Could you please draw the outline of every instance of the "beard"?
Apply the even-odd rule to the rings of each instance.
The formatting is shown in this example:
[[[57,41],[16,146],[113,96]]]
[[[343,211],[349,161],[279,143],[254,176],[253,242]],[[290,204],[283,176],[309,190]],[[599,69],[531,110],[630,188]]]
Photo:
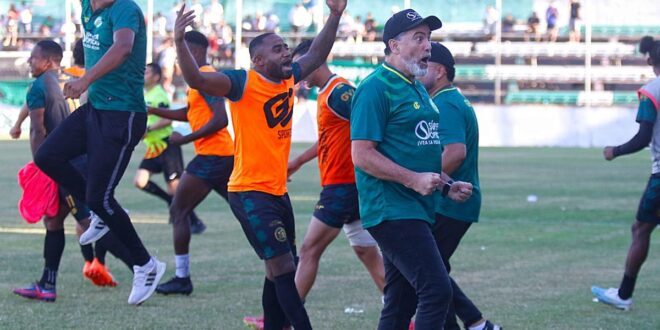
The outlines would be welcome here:
[[[424,68],[423,69],[419,62],[411,58],[407,59],[405,58],[403,59],[406,70],[416,77],[421,77],[425,76],[428,72],[428,66]]]

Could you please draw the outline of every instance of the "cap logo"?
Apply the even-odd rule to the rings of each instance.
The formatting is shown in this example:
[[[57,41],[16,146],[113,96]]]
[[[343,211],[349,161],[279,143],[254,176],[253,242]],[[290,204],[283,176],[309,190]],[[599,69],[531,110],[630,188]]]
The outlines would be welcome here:
[[[418,13],[413,11],[414,12],[408,12],[406,15],[407,18],[412,21],[415,21],[422,18]]]

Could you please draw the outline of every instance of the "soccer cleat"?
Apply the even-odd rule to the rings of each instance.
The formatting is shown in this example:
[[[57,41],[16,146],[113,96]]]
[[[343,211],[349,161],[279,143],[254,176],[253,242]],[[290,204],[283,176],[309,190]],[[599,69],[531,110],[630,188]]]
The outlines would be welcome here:
[[[90,269],[90,275],[88,278],[97,286],[102,286],[100,287],[108,286],[113,287],[117,286],[113,276],[105,265],[100,263],[96,257],[91,264]]]
[[[128,299],[128,303],[134,305],[139,305],[148,299],[155,291],[158,283],[164,274],[166,268],[166,264],[157,260],[156,258],[152,257],[149,263],[143,266],[133,266],[134,274],[132,290]]]
[[[88,261],[85,261],[84,264],[82,271],[84,277],[88,279],[93,282],[90,271],[91,269],[92,262]]]
[[[190,277],[176,277],[176,276],[164,283],[158,285],[156,289],[157,293],[166,295],[173,294],[177,294],[190,295],[193,290],[193,286]]]
[[[95,242],[104,236],[109,230],[106,224],[102,221],[100,217],[94,213],[90,211],[90,223],[89,227],[80,237],[79,242],[81,245],[85,245],[90,244]]]
[[[502,330],[504,329],[500,326],[495,324],[488,320],[486,320],[485,324],[483,329],[486,330]]]
[[[409,324],[408,330],[414,330],[415,328],[415,324],[414,320],[411,320]]]
[[[41,287],[37,281],[26,288],[18,288],[13,290],[13,293],[26,298],[48,302],[54,302],[56,299],[56,289],[48,290]]]
[[[633,302],[632,298],[626,299],[625,300],[620,298],[618,292],[618,288],[612,288],[606,289],[595,286],[592,286],[591,290],[596,299],[600,302],[614,307],[626,311],[631,309]]]
[[[252,316],[247,316],[243,318],[243,323],[249,328],[255,330],[263,330],[264,328],[264,320],[263,316],[256,316],[258,317]]]
[[[191,234],[199,234],[203,233],[206,229],[206,227],[204,223],[200,220],[199,219],[193,220],[193,218],[191,218],[191,222],[190,227]]]

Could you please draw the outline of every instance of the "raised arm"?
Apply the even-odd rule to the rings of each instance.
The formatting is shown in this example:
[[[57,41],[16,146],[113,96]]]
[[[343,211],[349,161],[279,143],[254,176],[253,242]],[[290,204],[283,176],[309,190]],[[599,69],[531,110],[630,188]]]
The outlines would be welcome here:
[[[326,2],[330,10],[330,14],[323,28],[313,42],[308,52],[300,58],[299,58],[297,62],[300,66],[301,70],[301,81],[325,62],[334,44],[336,37],[339,22],[347,4],[347,0],[327,0]]]
[[[121,65],[131,54],[135,37],[135,32],[129,28],[123,28],[113,32],[113,44],[98,62],[93,67],[86,71],[84,75],[79,79],[72,80],[66,83],[63,91],[66,98],[77,98],[88,89],[89,85],[95,81]]]
[[[231,81],[228,76],[221,72],[200,72],[196,62],[187,45],[184,39],[185,31],[186,27],[192,25],[195,18],[194,11],[192,10],[184,13],[185,5],[182,5],[177,15],[175,23],[174,37],[179,66],[182,72],[184,78],[189,87],[206,93],[215,96],[226,96],[231,89],[232,85]]]

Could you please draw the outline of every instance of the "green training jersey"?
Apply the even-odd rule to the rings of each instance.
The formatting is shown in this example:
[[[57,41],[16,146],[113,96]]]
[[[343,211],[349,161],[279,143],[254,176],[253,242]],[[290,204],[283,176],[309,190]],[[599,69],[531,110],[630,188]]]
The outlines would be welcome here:
[[[450,175],[453,180],[468,182],[473,185],[473,194],[465,203],[458,203],[447,197],[441,198],[436,209],[436,213],[458,220],[470,222],[477,222],[479,217],[481,205],[481,196],[478,169],[478,150],[479,134],[477,118],[474,110],[471,104],[455,87],[451,86],[436,93],[432,98],[440,113],[439,134],[443,146],[456,143],[464,144],[466,148],[466,157],[458,168]]]
[[[169,108],[170,104],[168,95],[160,84],[144,92],[145,101],[147,106],[157,108]],[[146,135],[144,140],[147,145],[149,140],[161,140],[170,136],[173,130],[170,124],[169,126],[162,128],[150,131]],[[153,126],[162,118],[156,115],[150,114],[147,118],[147,127]]]
[[[127,28],[133,31],[135,35],[132,50],[128,58],[120,65],[91,84],[88,90],[88,100],[94,108],[101,110],[107,110],[141,112],[146,112],[143,91],[146,56],[146,29],[143,15],[137,4],[131,0],[116,0],[108,7],[92,11],[91,0],[82,0],[82,20],[84,28],[84,36],[83,41],[85,60],[85,67],[87,71],[97,64],[113,44],[113,36],[115,31]]]
[[[439,122],[438,109],[433,103],[424,87],[417,81],[410,81],[403,74],[387,64],[383,64],[367,77],[357,89],[353,98],[350,122],[351,140],[367,140],[376,142],[378,151],[396,164],[415,172],[430,172],[441,173],[441,144],[438,132]],[[413,190],[395,182],[378,179],[356,167],[355,172],[359,198],[360,210],[363,227],[367,228],[375,226],[386,220],[422,220],[431,224],[435,222],[435,208],[441,194],[437,191],[428,196],[423,196]]]

